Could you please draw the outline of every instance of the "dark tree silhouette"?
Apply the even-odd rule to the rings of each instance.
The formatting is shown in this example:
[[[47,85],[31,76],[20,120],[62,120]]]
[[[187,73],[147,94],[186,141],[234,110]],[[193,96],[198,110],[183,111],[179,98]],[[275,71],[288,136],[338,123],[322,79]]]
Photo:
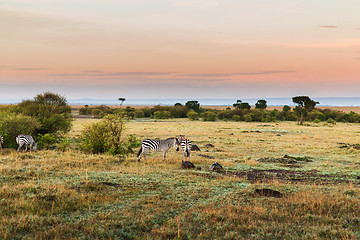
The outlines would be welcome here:
[[[240,109],[240,106],[242,102],[241,100],[237,100],[236,103],[233,104],[233,107],[237,109]]]
[[[250,103],[242,102],[239,107],[239,109],[243,109],[250,110],[251,108],[252,107],[248,104]]]
[[[118,98],[119,101],[121,101],[120,106],[122,106],[123,102],[127,99],[123,98]]]
[[[196,112],[199,112],[200,107],[200,103],[199,105],[198,101],[188,101],[185,105],[189,110],[192,109]]]
[[[301,126],[302,125],[304,121],[304,117],[306,117],[308,113],[314,109],[317,103],[318,104],[320,103],[312,100],[307,96],[297,96],[292,98],[293,102],[298,105],[294,108],[294,111],[296,114],[298,118],[298,122]]]
[[[266,109],[267,107],[267,101],[265,100],[258,100],[256,104],[255,103],[255,108],[258,109]]]

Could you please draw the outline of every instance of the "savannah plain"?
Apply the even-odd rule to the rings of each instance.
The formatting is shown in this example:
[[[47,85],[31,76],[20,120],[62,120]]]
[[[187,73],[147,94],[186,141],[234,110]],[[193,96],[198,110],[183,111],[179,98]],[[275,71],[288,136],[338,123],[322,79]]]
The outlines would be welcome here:
[[[123,157],[104,154],[100,155],[85,154],[71,144],[67,151],[43,150],[35,152],[17,152],[11,149],[5,149],[0,154],[0,239],[360,239],[360,124],[340,123],[333,124],[322,122],[318,123],[306,122],[303,127],[294,122],[274,122],[268,123],[219,121],[215,122],[191,121],[186,119],[159,121],[140,119],[127,122],[124,137],[132,133],[137,139],[174,137],[183,134],[202,150],[191,152],[191,162],[202,170],[181,169],[181,154],[173,148],[169,150],[166,160],[162,161],[162,153],[149,153],[146,160],[137,161],[136,153]],[[84,126],[100,120],[78,118],[74,120],[70,138],[77,138]],[[214,173],[208,169],[215,162],[220,163],[225,170]],[[277,190],[277,195],[266,194],[261,189]],[[215,147],[205,147],[210,143]]]

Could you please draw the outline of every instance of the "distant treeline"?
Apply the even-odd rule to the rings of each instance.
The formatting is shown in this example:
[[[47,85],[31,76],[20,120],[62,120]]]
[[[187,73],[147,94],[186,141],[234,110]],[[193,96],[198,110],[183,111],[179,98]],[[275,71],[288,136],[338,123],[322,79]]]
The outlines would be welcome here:
[[[286,105],[280,110],[267,110],[266,101],[260,99],[254,109],[251,106],[238,100],[233,106],[223,110],[204,108],[196,101],[190,101],[183,105],[181,103],[177,103],[173,106],[162,106],[158,105],[153,107],[134,108],[129,106],[122,108],[112,108],[104,105],[91,107],[86,106],[79,109],[79,115],[90,115],[96,118],[101,118],[108,114],[117,114],[119,113],[125,115],[130,119],[143,118],[161,119],[184,118],[188,118],[191,120],[216,121],[216,120],[229,121],[263,122],[286,121],[299,121],[300,116],[298,108],[292,108]],[[320,122],[331,122],[329,123],[341,122],[360,123],[360,115],[354,112],[347,113],[335,110],[313,108],[303,116],[305,121]]]

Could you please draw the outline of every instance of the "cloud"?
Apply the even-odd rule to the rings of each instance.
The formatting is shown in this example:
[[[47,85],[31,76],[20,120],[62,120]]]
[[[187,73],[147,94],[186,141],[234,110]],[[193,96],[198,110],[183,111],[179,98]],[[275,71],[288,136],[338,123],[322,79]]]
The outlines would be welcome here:
[[[176,72],[109,72],[90,70],[92,71],[83,71],[83,73],[66,73],[52,74],[49,76],[64,76],[68,77],[75,76],[85,76],[92,77],[90,76],[97,77],[121,77],[140,76],[161,76],[173,74]]]
[[[44,71],[49,69],[43,68],[14,68],[10,70],[19,71]]]
[[[277,74],[288,73],[292,73],[295,71],[290,70],[287,70],[283,71],[268,71],[250,72],[230,73],[228,74],[190,74],[185,76],[194,77],[229,77],[243,75],[262,75]]]
[[[333,29],[340,28],[338,26],[334,25],[319,25],[320,28],[328,28]]]

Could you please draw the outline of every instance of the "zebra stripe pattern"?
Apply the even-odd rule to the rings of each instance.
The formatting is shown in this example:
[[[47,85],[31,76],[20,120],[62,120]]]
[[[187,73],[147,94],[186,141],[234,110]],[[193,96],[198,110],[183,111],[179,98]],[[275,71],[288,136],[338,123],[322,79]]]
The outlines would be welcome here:
[[[2,152],[3,146],[3,137],[0,133],[0,146]]]
[[[190,160],[190,156],[192,145],[190,140],[185,138],[186,139],[182,139],[180,143],[182,152],[182,162],[184,162],[184,157],[186,162],[187,158],[189,162]]]
[[[28,151],[28,145],[30,148],[30,152],[32,148],[35,152],[37,149],[37,143],[36,143],[31,135],[21,135],[23,134],[16,136],[16,141],[19,146],[17,150],[19,152],[21,148],[25,145],[25,151]]]
[[[178,148],[179,142],[180,141],[176,138],[169,138],[165,140],[146,139],[142,141],[141,147],[137,156],[138,156],[138,162],[140,162],[141,157],[144,156],[145,161],[146,159],[146,154],[147,154],[149,150],[154,151],[163,151],[163,160],[165,160],[166,154],[168,150],[172,147],[174,147]]]

